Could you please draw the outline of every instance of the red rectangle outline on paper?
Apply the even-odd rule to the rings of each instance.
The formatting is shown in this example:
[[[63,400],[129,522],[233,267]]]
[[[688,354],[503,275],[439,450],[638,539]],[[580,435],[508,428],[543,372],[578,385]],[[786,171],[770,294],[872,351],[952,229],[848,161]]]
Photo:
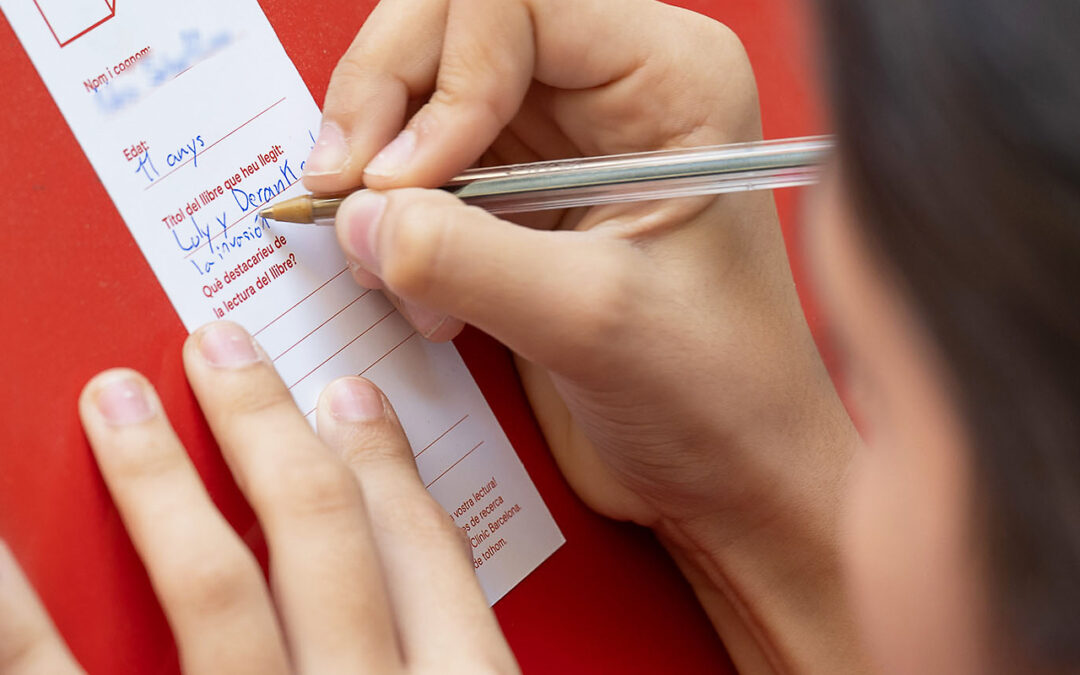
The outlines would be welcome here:
[[[103,18],[65,41],[61,42],[48,20],[37,0],[33,0],[35,6],[60,48],[62,48],[68,44],[115,17],[116,13],[115,9],[116,1],[103,0],[104,4],[108,7],[110,11],[109,15]]]

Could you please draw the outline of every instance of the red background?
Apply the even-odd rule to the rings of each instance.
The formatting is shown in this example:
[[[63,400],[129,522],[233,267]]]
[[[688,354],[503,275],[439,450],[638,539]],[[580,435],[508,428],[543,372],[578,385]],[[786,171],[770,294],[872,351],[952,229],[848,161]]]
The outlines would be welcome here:
[[[20,560],[78,659],[91,673],[173,673],[178,665],[167,626],[99,476],[77,419],[75,402],[82,384],[97,371],[117,365],[133,366],[151,378],[218,504],[239,532],[249,532],[254,518],[231,482],[184,379],[179,353],[186,332],[7,22],[0,19],[0,59],[10,112],[0,117],[0,169],[6,183],[8,208],[0,225],[3,329],[0,333],[0,422],[0,532]],[[566,544],[494,608],[525,672],[732,672],[721,645],[681,576],[648,532],[592,515],[569,491],[547,453],[504,349],[477,331],[468,330],[456,343],[568,540]],[[726,22],[742,37],[758,75],[766,138],[814,134],[822,128],[808,46],[808,15],[799,0],[688,0],[678,3]],[[333,66],[374,4],[373,0],[262,0],[262,6],[317,102],[321,102]],[[795,242],[798,192],[778,194],[789,250]]]

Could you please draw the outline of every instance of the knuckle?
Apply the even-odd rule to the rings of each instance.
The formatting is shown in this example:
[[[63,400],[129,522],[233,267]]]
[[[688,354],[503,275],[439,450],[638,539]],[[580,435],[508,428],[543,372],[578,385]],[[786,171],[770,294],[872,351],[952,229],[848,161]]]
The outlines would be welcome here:
[[[454,529],[463,557],[471,563],[473,556],[473,550],[472,541],[468,533],[462,528],[455,525]]]
[[[162,595],[166,604],[184,607],[187,611],[197,615],[210,615],[231,609],[244,602],[250,597],[254,580],[260,578],[256,565],[250,555],[237,546],[209,553],[200,550],[201,555],[188,555],[175,562],[170,571],[166,570]]]
[[[424,492],[416,495],[402,496],[384,500],[376,519],[376,527],[395,534],[406,534],[412,537],[419,537],[424,540],[445,541],[452,541],[456,544],[460,531],[453,522],[449,514],[431,497]]]
[[[729,53],[733,50],[740,52],[745,51],[740,38],[735,31],[725,24],[714,20],[706,16],[694,13],[693,17],[696,21],[699,34],[721,51]]]
[[[724,24],[710,20],[706,20],[698,32],[700,36],[700,53],[709,54],[712,61],[724,64],[729,78],[741,87],[753,91],[756,87],[749,56],[741,39],[733,30]]]
[[[597,256],[597,267],[587,283],[580,286],[575,292],[577,298],[572,310],[576,315],[574,324],[580,328],[579,337],[586,347],[596,347],[602,350],[614,340],[622,336],[634,308],[637,291],[633,285],[634,275],[619,261]]]
[[[368,50],[353,49],[344,55],[334,67],[326,93],[324,105],[324,114],[332,117],[347,116],[365,101],[369,102],[394,93],[404,84],[389,73],[373,65],[381,61]]]
[[[220,410],[231,416],[244,417],[256,416],[268,412],[272,412],[296,406],[293,400],[280,382],[272,383],[261,378],[254,378],[228,391]]]
[[[738,34],[728,26],[719,22],[711,21],[710,25],[709,33],[717,49],[722,53],[734,56],[743,61],[749,62],[749,58],[744,44]]]
[[[388,245],[388,253],[382,260],[384,283],[400,295],[412,299],[422,299],[428,296],[438,277],[438,270],[449,227],[444,210],[433,206],[424,200],[408,199],[399,207]]]
[[[260,503],[266,507],[285,512],[296,517],[314,516],[356,509],[360,504],[359,487],[353,475],[345,465],[329,457],[302,461],[283,462],[265,476],[259,487],[252,486],[258,492]]]
[[[517,74],[521,66],[520,61],[512,56],[508,58],[505,47],[493,41],[476,40],[455,45],[453,58],[444,58],[439,67],[437,86],[431,97],[432,104],[480,118],[484,123],[501,126],[509,121],[517,111],[519,102],[516,96],[508,94],[507,88],[520,79]]]
[[[139,443],[118,443],[108,449],[105,455],[107,459],[99,462],[102,470],[113,481],[122,481],[132,483],[169,475],[186,468],[188,459],[166,439],[156,435],[140,439]]]
[[[371,75],[371,68],[366,65],[369,61],[366,54],[360,50],[350,50],[343,55],[332,70],[330,81],[334,83],[351,84],[357,81],[368,79]]]
[[[673,6],[666,6],[665,10],[677,14],[681,23],[679,33],[684,37],[679,50],[679,54],[707,55],[711,62],[723,64],[729,76],[733,73],[739,75],[752,74],[749,58],[742,40],[735,31],[725,24],[704,15]],[[702,71],[701,75],[707,77],[711,83],[716,74],[711,71]]]
[[[681,34],[695,39],[694,45],[716,48],[724,52],[729,52],[733,48],[742,49],[742,43],[736,32],[727,25],[704,14],[669,5],[662,8],[681,28]]]
[[[444,66],[440,71],[439,88],[433,93],[430,103],[458,115],[465,115],[476,120],[483,126],[489,128],[501,127],[509,121],[517,110],[517,99],[495,90],[480,92],[474,91],[477,74],[464,69]],[[511,81],[512,75],[508,73],[493,81]]]
[[[365,467],[374,465],[415,464],[407,444],[395,438],[390,438],[390,433],[383,432],[367,435],[362,438],[357,439],[341,452],[347,464]]]

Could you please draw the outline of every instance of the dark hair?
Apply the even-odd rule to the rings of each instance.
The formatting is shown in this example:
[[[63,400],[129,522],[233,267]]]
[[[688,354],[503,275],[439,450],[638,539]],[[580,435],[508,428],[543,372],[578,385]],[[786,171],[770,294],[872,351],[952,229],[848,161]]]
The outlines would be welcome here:
[[[957,398],[973,441],[978,524],[991,584],[991,601],[1010,652],[1036,667],[1060,668],[1080,665],[1080,3],[1072,0],[819,0],[841,167],[860,220],[859,235],[892,271],[948,363]]]

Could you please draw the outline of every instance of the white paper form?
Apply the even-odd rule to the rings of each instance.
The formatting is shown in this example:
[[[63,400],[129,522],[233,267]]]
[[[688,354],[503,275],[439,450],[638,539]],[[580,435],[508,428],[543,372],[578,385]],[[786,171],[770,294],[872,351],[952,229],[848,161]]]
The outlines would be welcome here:
[[[565,541],[452,344],[432,345],[417,335],[380,294],[356,287],[328,228],[271,224],[255,213],[265,203],[300,194],[299,178],[321,115],[255,0],[151,0],[117,5],[115,0],[0,0],[1,6],[188,330],[220,317],[238,322],[255,335],[269,354],[303,412],[312,420],[318,394],[332,378],[361,373],[381,386],[393,402],[413,446],[422,480],[473,541],[474,566],[490,603],[496,601]]]

